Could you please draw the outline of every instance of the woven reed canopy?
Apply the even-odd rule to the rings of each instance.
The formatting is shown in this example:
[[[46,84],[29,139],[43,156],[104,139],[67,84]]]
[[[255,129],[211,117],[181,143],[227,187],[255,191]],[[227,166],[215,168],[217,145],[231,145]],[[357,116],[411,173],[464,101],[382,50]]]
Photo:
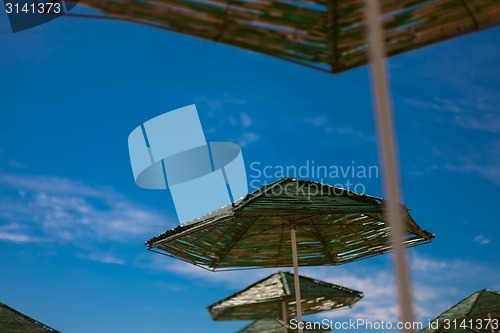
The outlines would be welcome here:
[[[319,69],[335,73],[344,71],[367,63],[363,0],[304,0],[300,1],[274,0],[109,0],[80,0],[80,4],[85,4],[103,11],[103,17],[140,23],[235,46],[306,65]],[[440,41],[500,24],[500,0],[381,0],[387,55],[392,56]]]
[[[275,318],[277,319],[261,319],[254,321],[248,325],[241,329],[235,333],[282,333],[285,325],[285,321]],[[317,328],[311,329],[304,329],[303,333],[318,333],[331,331],[329,329]],[[295,329],[291,329],[289,324],[288,328],[288,332],[294,333],[298,331]],[[312,323],[304,322],[307,328]]]
[[[298,266],[338,265],[385,253],[393,249],[389,238],[390,228],[384,220],[383,212],[385,200],[379,198],[347,191],[315,182],[285,178],[265,186],[248,195],[237,203],[187,224],[179,226],[145,242],[149,249],[212,270],[264,267],[292,267],[290,227],[297,229]],[[404,210],[406,234],[404,242],[407,247],[430,242],[434,235],[420,228],[410,215],[406,207],[400,206]]]
[[[293,274],[286,272],[278,272],[257,282],[242,290],[209,306],[208,310],[214,320],[242,320],[268,318],[283,318],[283,312],[288,318],[296,316],[294,278]],[[300,282],[302,310],[304,314],[310,314],[351,306],[363,297],[362,293],[354,290],[303,276],[299,276]]]
[[[5,304],[0,302],[0,333],[44,333],[51,332],[58,333],[60,332],[16,310],[10,307]]]
[[[479,333],[483,332],[487,333],[500,332],[500,293],[492,290],[485,289],[474,293],[450,308],[431,321],[438,322],[438,329],[427,327],[418,333],[436,333],[440,332],[457,333],[475,332]],[[487,326],[490,318],[493,326]],[[456,324],[452,321],[456,319]]]

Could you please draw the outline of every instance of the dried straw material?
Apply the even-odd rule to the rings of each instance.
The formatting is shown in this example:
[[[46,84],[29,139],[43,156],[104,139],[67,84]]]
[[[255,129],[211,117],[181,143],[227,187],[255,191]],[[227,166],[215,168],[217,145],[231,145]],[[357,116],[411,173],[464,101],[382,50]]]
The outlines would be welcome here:
[[[102,10],[104,16],[110,19],[119,19],[143,24],[231,45],[269,55],[334,73],[341,72],[367,63],[363,0],[304,0],[300,1],[244,0],[80,0],[80,3]],[[382,7],[386,46],[388,57],[457,36],[477,31],[500,24],[500,0],[380,0]]]
[[[51,332],[56,333],[60,333],[60,332],[30,317],[10,307],[5,304],[0,302],[0,333],[46,333]]]
[[[484,333],[500,332],[500,292],[492,290],[484,289],[474,293],[453,306],[432,320],[434,327],[427,327],[418,333]]]
[[[295,227],[296,231],[299,266],[339,265],[392,251],[392,244],[389,238],[390,228],[384,220],[384,199],[356,193],[314,182],[284,178],[251,193],[231,207],[227,207],[190,223],[168,231],[146,242],[149,249],[212,270],[267,267],[292,267],[290,227]],[[404,222],[407,234],[403,244],[410,246],[430,242],[434,235],[420,228],[410,215],[406,207],[401,206],[405,217]]]
[[[209,306],[208,310],[214,320],[243,320],[267,318],[281,318],[283,313],[283,306],[285,307],[287,318],[296,316],[294,280],[293,274],[286,272],[278,272],[257,282],[242,290]],[[300,281],[302,310],[305,315],[352,306],[364,296],[361,292],[344,287],[299,275]]]

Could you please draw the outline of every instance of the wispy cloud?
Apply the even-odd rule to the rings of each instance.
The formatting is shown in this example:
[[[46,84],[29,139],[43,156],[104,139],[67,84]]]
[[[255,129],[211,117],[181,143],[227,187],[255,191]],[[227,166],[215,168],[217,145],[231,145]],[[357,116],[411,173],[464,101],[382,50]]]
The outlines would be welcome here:
[[[340,318],[344,317],[355,318],[360,318],[375,321],[385,320],[386,321],[396,321],[398,313],[395,298],[395,289],[393,276],[391,271],[372,269],[347,269],[342,267],[322,269],[318,274],[315,270],[303,270],[305,275],[360,291],[364,293],[364,298],[351,309],[343,311],[334,310],[317,316],[321,318]]]
[[[214,117],[224,112],[226,108],[230,108],[232,106],[239,106],[247,104],[247,100],[239,98],[227,93],[226,93],[217,98],[213,98],[205,96],[197,96],[194,98],[195,102],[199,107],[199,111],[207,112],[208,117]]]
[[[335,126],[331,124],[328,118],[323,115],[310,118],[304,118],[304,123],[312,125],[321,129],[327,133],[335,133],[339,135],[345,135],[353,137],[365,141],[373,141],[374,137],[366,134],[362,131],[354,128],[350,126]]]
[[[500,185],[500,140],[495,140],[497,141],[488,142],[479,147],[475,146],[471,147],[461,147],[460,151],[442,152],[439,153],[444,154],[443,159],[449,161],[444,163],[444,168],[448,170],[465,173],[474,173],[484,178],[492,181],[498,185]]]
[[[455,99],[435,97],[431,100],[427,101],[414,99],[406,99],[405,103],[415,108],[436,112],[434,117],[437,121],[444,122],[453,123],[463,128],[495,133],[500,133],[500,95],[496,92],[489,91],[480,97],[470,95]]]
[[[423,271],[423,272],[440,270],[453,267],[456,268],[461,264],[457,262],[448,261],[433,259],[416,255],[411,257],[411,264],[412,268],[416,271]]]
[[[28,234],[27,228],[23,225],[18,223],[9,223],[0,225],[0,241],[4,241],[16,243],[35,243],[41,241],[39,238]]]
[[[239,137],[237,141],[240,146],[243,147],[255,142],[259,140],[261,138],[260,137],[257,133],[253,132],[243,132]]]
[[[473,145],[463,144],[458,149],[454,147],[434,147],[431,152],[433,156],[432,165],[425,167],[414,168],[411,173],[416,176],[424,176],[434,171],[443,170],[451,171],[466,174],[474,174],[491,181],[500,186],[500,153],[500,140],[494,140]]]
[[[251,127],[253,123],[253,122],[249,115],[245,112],[241,112],[238,120],[234,115],[229,115],[227,119],[227,120],[231,126],[240,126],[246,128]]]
[[[485,236],[481,234],[476,236],[475,236],[473,240],[478,243],[482,245],[490,244],[491,243],[491,239],[490,238]]]
[[[363,141],[374,141],[374,137],[372,135],[368,135],[363,132],[359,130],[357,130],[352,127],[338,127],[334,129],[338,134],[349,135],[357,138]]]
[[[437,170],[441,168],[437,163],[433,163],[430,165],[422,168],[418,168],[414,167],[409,171],[412,175],[420,177],[425,176],[431,172],[435,170]]]
[[[413,99],[406,99],[405,102],[409,105],[418,108],[423,109],[427,109],[435,111],[439,111],[455,113],[462,113],[464,106],[464,100],[453,100],[436,97],[430,101],[417,100]]]
[[[4,241],[18,243],[25,243],[36,242],[39,240],[35,237],[29,236],[30,235],[21,234],[14,232],[0,232],[0,241]]]
[[[0,206],[0,240],[12,242],[45,242],[70,243],[77,247],[89,248],[91,244],[107,242],[124,243],[133,240],[141,242],[147,237],[174,225],[160,213],[131,201],[111,188],[99,188],[88,186],[80,182],[65,178],[50,176],[33,176],[13,174],[1,174],[0,179],[3,197]],[[109,257],[100,256],[102,262],[119,263]],[[87,255],[87,259],[99,261],[97,256]]]
[[[77,256],[81,258],[106,264],[112,264],[123,265],[127,262],[123,259],[121,259],[110,253],[90,253],[92,254],[85,253],[77,254]]]
[[[327,125],[328,123],[328,119],[323,115],[319,116],[317,116],[312,118],[308,118],[304,119],[305,123],[311,124],[315,126],[322,127]]]
[[[157,254],[153,255],[149,254],[139,254],[136,259],[136,265],[138,268],[147,269],[154,271],[172,273],[190,279],[208,282],[212,285],[217,286],[224,286],[225,288],[237,290],[247,285],[254,283],[263,278],[276,272],[277,270],[272,268],[268,269],[248,270],[240,270],[220,272],[213,272],[191,264],[164,256]]]
[[[243,112],[240,115],[240,121],[243,127],[248,127],[252,126],[253,121],[252,120],[248,114],[249,113]]]

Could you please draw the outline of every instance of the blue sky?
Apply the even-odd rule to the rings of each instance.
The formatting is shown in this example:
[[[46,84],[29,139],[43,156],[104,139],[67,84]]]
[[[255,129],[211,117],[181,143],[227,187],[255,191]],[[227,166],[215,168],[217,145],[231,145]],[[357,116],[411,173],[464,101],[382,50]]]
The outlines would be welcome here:
[[[300,166],[310,162],[327,166],[378,166],[368,72],[366,66],[337,75],[330,75],[243,50],[132,24],[64,17],[34,29],[12,34],[3,11],[0,18],[0,301],[65,332],[234,332],[247,322],[212,322],[204,307],[272,273],[275,269],[213,273],[146,251],[143,242],[178,223],[168,191],[145,191],[134,184],[127,149],[127,135],[138,125],[155,116],[186,105],[196,103],[207,141],[230,141],[241,145],[246,166]],[[498,205],[500,187],[500,32],[497,28],[445,42],[393,58],[389,62],[405,201],[418,224],[438,235],[433,243],[409,250],[419,319],[426,321],[473,292],[485,288],[500,290]],[[301,268],[301,273],[365,292],[365,298],[351,309],[323,314],[309,318],[397,320],[390,254],[338,267]],[[349,179],[363,185],[369,195],[383,196],[381,178]],[[345,184],[346,178],[325,180],[333,184]]]

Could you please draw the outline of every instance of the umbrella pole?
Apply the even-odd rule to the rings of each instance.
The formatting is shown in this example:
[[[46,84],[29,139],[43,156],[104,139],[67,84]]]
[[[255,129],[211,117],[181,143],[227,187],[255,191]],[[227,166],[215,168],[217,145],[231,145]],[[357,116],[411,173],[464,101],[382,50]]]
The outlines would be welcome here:
[[[288,327],[287,329],[288,319],[287,321],[288,315],[287,317],[286,303],[284,300],[282,303],[282,317],[284,324],[284,333],[288,333]]]
[[[493,328],[491,313],[488,313],[489,323],[490,325],[491,333],[495,333],[494,329]]]
[[[405,248],[403,243],[404,233],[403,223],[404,217],[400,205],[401,199],[398,168],[397,163],[394,128],[392,118],[392,113],[387,75],[385,64],[385,45],[380,16],[380,1],[364,0],[365,6],[365,17],[367,24],[368,49],[371,59],[371,68],[372,86],[375,99],[379,152],[383,165],[383,171],[384,185],[387,198],[386,214],[388,222],[391,228],[391,236],[394,249],[394,262],[399,300],[400,314],[402,322],[414,322],[414,311],[409,270]],[[410,329],[404,329],[403,332],[414,332]]]
[[[296,234],[295,225],[291,225],[290,228],[291,239],[292,251],[292,255],[294,274],[294,282],[296,301],[296,308],[298,325],[300,325],[298,329],[298,333],[303,333],[302,324],[302,310],[301,305],[300,286],[300,282],[298,272],[298,260],[297,249]]]

